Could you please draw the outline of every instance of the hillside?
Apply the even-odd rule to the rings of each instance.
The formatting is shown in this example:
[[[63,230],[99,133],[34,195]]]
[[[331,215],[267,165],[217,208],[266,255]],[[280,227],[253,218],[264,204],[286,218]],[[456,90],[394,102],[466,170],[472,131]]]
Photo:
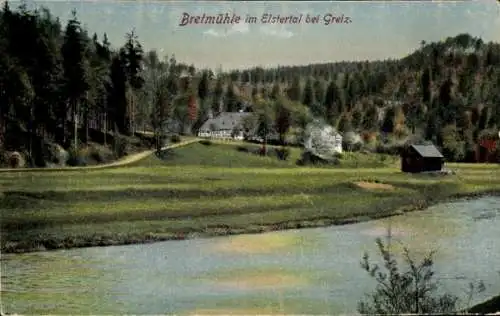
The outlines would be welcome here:
[[[486,43],[467,34],[461,34],[436,43],[421,43],[421,48],[403,59],[371,62],[349,62],[300,66],[263,70],[258,68],[247,71],[229,73],[226,79],[245,87],[245,98],[251,88],[254,95],[268,97],[281,93],[308,106],[315,115],[323,117],[343,131],[352,130],[387,135],[394,141],[407,139],[409,135],[416,134],[420,138],[432,141],[441,147],[449,160],[470,161],[499,158],[476,155],[476,145],[484,138],[498,139],[497,133],[500,126],[500,45],[496,43]],[[248,83],[246,78],[263,78],[258,80]]]
[[[449,161],[498,161],[500,150],[493,148],[489,151],[482,147],[488,139],[497,140],[500,126],[500,43],[486,43],[465,33],[434,43],[422,42],[420,48],[408,56],[399,60],[330,63],[265,69],[258,67],[252,69],[215,74],[213,70],[196,68],[178,61],[174,56],[160,56],[154,51],[144,51],[137,35],[131,30],[121,48],[114,49],[106,35],[88,34],[78,19],[77,11],[64,27],[48,10],[30,11],[24,5],[13,10],[6,1],[0,13],[0,85],[2,89],[0,96],[0,148],[3,164],[16,152],[32,165],[45,164],[41,148],[59,146],[68,152],[88,151],[89,144],[96,143],[115,157],[120,156],[119,148],[138,141],[134,136],[137,130],[153,130],[157,137],[149,141],[149,146],[160,146],[167,134],[193,134],[209,116],[225,111],[233,112],[245,108],[260,114],[259,120],[249,123],[248,129],[277,130],[282,140],[292,131],[297,135],[313,117],[323,119],[343,132],[353,131],[362,135],[364,142],[363,150],[393,152],[390,148],[409,142],[431,141],[438,144]],[[122,140],[110,144],[111,134]]]

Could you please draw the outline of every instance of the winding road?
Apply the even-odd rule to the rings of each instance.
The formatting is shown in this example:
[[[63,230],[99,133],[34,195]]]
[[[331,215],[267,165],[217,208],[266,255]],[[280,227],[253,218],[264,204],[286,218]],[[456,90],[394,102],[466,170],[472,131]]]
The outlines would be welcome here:
[[[48,168],[44,167],[38,168],[0,168],[0,173],[11,172],[37,172],[41,171],[46,172],[74,171],[79,170],[88,170],[103,169],[115,167],[121,167],[141,160],[153,154],[157,150],[149,150],[137,153],[126,156],[116,161],[109,163],[99,165],[87,166],[70,167]],[[200,141],[196,138],[185,141],[182,141],[178,143],[169,145],[162,148],[162,150],[170,149],[187,145],[193,143]]]

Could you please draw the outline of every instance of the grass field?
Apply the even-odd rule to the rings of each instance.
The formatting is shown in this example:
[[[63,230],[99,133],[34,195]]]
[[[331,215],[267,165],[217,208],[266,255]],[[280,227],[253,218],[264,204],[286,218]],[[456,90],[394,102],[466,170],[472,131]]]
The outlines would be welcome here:
[[[319,226],[347,223],[392,215],[457,196],[500,191],[500,165],[468,165],[450,164],[446,167],[456,171],[456,175],[443,176],[403,174],[398,170],[398,158],[371,154],[352,153],[344,155],[339,166],[327,168],[311,167],[298,167],[294,164],[301,152],[293,148],[288,162],[236,151],[237,143],[205,145],[198,143],[167,151],[162,159],[151,156],[131,165],[114,169],[42,172],[0,173],[1,245],[3,253],[77,247],[122,244],[226,234],[251,233],[280,229]]]

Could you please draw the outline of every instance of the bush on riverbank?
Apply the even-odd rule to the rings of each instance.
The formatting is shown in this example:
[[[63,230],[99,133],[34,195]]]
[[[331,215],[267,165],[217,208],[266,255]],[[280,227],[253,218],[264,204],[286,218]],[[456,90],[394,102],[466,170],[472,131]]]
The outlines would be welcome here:
[[[434,281],[433,260],[433,252],[426,255],[422,261],[418,263],[411,257],[408,249],[404,248],[403,253],[404,261],[408,268],[407,270],[403,271],[388,247],[379,237],[376,241],[380,254],[383,260],[383,268],[376,264],[370,263],[369,256],[366,252],[360,265],[377,283],[376,289],[372,293],[368,294],[366,299],[359,302],[358,307],[358,312],[371,315],[378,314],[386,315],[397,314],[406,314],[410,313],[419,314],[439,314],[453,313],[457,311],[457,307],[458,297],[447,294],[436,294],[437,288]]]
[[[368,294],[366,299],[359,302],[358,307],[358,312],[371,315],[378,314],[386,315],[395,314],[453,314],[459,311],[459,297],[448,293],[440,293],[434,270],[434,251],[429,252],[419,263],[412,257],[408,248],[404,247],[402,253],[406,269],[401,269],[401,265],[397,261],[394,254],[389,247],[391,236],[387,236],[389,240],[386,245],[380,238],[375,239],[383,262],[383,267],[370,263],[369,256],[366,252],[360,265],[377,283],[376,289],[372,293]],[[474,295],[484,291],[484,283],[480,280],[477,284],[470,282],[467,296],[468,305]]]

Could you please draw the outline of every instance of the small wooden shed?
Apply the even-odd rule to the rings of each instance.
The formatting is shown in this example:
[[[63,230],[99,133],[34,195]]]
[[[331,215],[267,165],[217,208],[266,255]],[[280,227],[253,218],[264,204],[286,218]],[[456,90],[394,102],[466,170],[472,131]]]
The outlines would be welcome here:
[[[401,170],[404,172],[416,173],[430,171],[441,171],[444,163],[444,157],[438,149],[433,145],[411,145],[404,149],[401,153]]]

